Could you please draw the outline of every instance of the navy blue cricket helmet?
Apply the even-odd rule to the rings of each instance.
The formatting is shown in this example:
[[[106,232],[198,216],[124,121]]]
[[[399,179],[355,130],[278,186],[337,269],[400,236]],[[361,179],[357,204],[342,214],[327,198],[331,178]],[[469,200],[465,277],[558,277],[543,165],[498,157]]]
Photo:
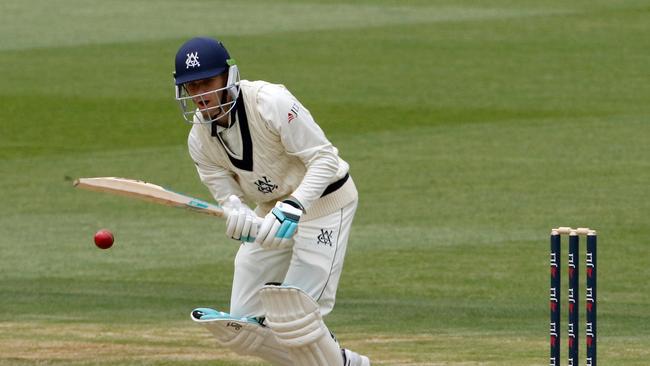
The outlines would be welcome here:
[[[227,114],[233,109],[239,94],[239,72],[234,60],[230,56],[227,50],[220,41],[205,37],[196,37],[187,41],[181,46],[176,54],[174,75],[176,91],[176,99],[179,103],[184,119],[191,123],[211,123]],[[211,78],[228,72],[228,79],[225,87],[207,92],[199,95],[189,95],[183,84],[198,80]],[[225,90],[229,96],[228,100],[222,97],[217,105],[207,107],[201,102],[202,107],[197,106],[195,102],[197,98],[202,99],[211,93],[217,93]],[[214,118],[210,117],[216,109],[219,113]]]
[[[222,74],[228,70],[229,66],[230,55],[221,42],[207,37],[197,37],[189,40],[180,47],[175,58],[175,84],[177,85],[196,80],[210,78]]]

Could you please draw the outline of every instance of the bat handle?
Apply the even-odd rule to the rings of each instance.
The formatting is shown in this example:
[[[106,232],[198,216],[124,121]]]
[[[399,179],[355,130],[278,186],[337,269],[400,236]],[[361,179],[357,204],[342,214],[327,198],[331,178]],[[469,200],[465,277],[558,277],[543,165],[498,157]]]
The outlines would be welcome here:
[[[223,212],[223,216],[221,216],[225,219],[227,218],[232,210],[231,208],[227,207],[222,205],[221,208]]]

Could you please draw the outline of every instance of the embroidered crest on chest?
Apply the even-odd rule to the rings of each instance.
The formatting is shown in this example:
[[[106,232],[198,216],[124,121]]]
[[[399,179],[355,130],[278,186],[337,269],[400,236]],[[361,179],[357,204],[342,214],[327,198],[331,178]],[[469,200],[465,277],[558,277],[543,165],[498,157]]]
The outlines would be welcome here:
[[[278,186],[272,182],[271,181],[268,177],[264,176],[255,183],[255,184],[258,188],[259,191],[265,194],[268,194],[273,193],[274,190],[278,188]]]

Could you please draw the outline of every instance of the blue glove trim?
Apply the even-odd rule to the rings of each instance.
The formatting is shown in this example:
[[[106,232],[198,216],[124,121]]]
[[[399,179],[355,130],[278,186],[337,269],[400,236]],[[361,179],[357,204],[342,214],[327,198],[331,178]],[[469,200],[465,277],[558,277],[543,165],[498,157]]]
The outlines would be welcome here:
[[[285,220],[282,224],[275,236],[279,238],[286,239],[288,239],[292,237],[295,232],[298,224],[289,220]]]
[[[284,212],[276,208],[274,208],[273,207],[272,212],[274,215],[281,223],[284,222],[286,217]]]
[[[296,223],[300,220],[300,216],[285,212],[277,208],[272,208],[272,212],[281,223],[285,221],[285,220],[289,220]]]
[[[292,237],[296,231],[298,224],[293,222],[292,222],[286,232],[284,237],[288,239]]]
[[[290,221],[287,220],[287,221],[282,222],[282,223],[275,235],[276,238],[285,238],[285,234],[288,229],[290,225]]]
[[[278,230],[275,235],[276,238],[287,239],[292,237],[296,231],[298,224],[299,219],[300,221],[300,216],[290,213],[285,212],[280,209],[276,208],[271,209],[273,214],[281,224],[280,228]]]

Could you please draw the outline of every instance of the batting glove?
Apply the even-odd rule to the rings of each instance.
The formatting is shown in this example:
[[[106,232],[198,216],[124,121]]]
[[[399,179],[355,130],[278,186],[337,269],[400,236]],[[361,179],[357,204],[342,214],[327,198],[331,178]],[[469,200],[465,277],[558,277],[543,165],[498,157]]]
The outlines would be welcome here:
[[[245,204],[235,195],[231,195],[223,206],[227,208],[226,231],[227,236],[235,240],[246,242],[251,242],[255,241],[261,219]]]
[[[279,249],[289,247],[293,245],[293,237],[296,232],[298,227],[298,223],[303,212],[298,203],[288,200],[281,202],[277,202],[275,206],[270,213],[266,215],[261,225],[255,242],[265,249]]]

